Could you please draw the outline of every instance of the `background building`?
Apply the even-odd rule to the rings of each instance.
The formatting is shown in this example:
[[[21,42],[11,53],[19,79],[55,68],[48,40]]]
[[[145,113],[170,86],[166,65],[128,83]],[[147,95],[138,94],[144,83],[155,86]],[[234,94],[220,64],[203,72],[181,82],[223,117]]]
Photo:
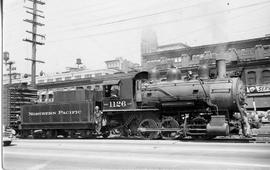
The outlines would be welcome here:
[[[162,45],[158,45],[158,41],[157,36],[155,31],[151,29],[146,29],[142,31],[141,44],[141,66],[143,70],[147,70],[147,69],[155,67],[158,65],[163,65],[165,64],[170,65],[174,62],[181,62],[181,57],[176,57],[172,60],[175,60],[173,61],[168,60],[168,57],[165,56],[161,57],[150,55],[152,54],[159,53],[159,52],[172,50],[183,49],[188,48],[189,46],[183,43],[178,43]],[[147,56],[147,60],[146,58],[145,56]]]
[[[157,51],[158,45],[157,36],[155,31],[151,29],[145,29],[142,31],[141,42],[141,54],[150,53]]]
[[[131,62],[127,60],[122,58],[123,57],[119,57],[113,60],[111,60],[105,61],[107,68],[107,69],[111,69],[118,70],[118,71],[127,73],[128,72],[140,69],[139,66],[139,64]]]
[[[63,81],[81,79],[85,78],[98,77],[104,75],[113,74],[118,71],[111,69],[101,69],[97,70],[83,69],[69,69],[69,70],[64,72],[58,73],[54,73],[39,75],[36,76],[36,80],[37,84],[46,83],[56,82]],[[12,83],[26,83],[30,84],[31,80],[31,77],[27,76],[27,77],[22,76],[18,77],[20,78],[12,79]],[[6,78],[3,78],[3,84],[8,84],[9,80],[8,77],[4,77]]]
[[[162,67],[162,65],[173,64],[178,67],[182,68],[183,67],[189,67],[196,66],[203,60],[207,60],[211,63],[211,59],[215,59],[218,56],[226,56],[227,62],[236,61],[240,61],[257,60],[264,59],[269,57],[269,37],[263,37],[259,38],[239,41],[228,42],[224,43],[216,44],[205,45],[192,47],[186,47],[175,49],[171,49],[158,51],[150,53],[146,53],[142,54],[142,66],[143,68]]]

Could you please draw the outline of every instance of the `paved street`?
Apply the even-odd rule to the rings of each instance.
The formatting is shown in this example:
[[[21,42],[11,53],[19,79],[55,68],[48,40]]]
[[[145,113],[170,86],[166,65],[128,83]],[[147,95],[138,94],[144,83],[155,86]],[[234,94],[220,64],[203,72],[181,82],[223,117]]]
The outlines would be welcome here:
[[[270,144],[265,144],[213,143],[186,142],[174,141],[165,141],[125,140],[36,140],[22,140],[18,139],[10,146],[3,148],[3,158],[4,168],[8,170],[19,170],[26,169],[31,170],[66,169],[143,169],[228,169],[270,169]]]

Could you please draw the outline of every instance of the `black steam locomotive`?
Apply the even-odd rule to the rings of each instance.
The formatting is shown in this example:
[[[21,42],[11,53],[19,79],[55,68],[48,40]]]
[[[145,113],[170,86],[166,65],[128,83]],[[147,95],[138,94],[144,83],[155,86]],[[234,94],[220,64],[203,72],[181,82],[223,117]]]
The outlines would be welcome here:
[[[46,104],[27,105],[22,107],[21,119],[21,125],[22,135],[26,137],[28,135],[38,131],[40,136],[55,137],[59,135],[75,137],[76,136],[87,137],[96,134],[95,106],[99,106],[103,113],[102,120],[101,135],[106,138],[111,132],[118,133],[124,136],[140,136],[146,139],[152,139],[160,137],[167,139],[172,139],[190,136],[194,138],[212,138],[218,136],[225,136],[233,134],[242,134],[248,137],[250,128],[245,109],[245,89],[242,82],[239,78],[228,78],[226,75],[226,69],[225,60],[217,60],[217,76],[209,78],[208,65],[201,65],[198,69],[198,76],[195,76],[191,73],[184,77],[177,68],[171,68],[163,78],[156,69],[149,72],[141,72],[134,74],[128,74],[124,76],[114,77],[112,79],[103,81],[103,91],[98,91],[82,90],[63,92],[56,92],[54,103]]]

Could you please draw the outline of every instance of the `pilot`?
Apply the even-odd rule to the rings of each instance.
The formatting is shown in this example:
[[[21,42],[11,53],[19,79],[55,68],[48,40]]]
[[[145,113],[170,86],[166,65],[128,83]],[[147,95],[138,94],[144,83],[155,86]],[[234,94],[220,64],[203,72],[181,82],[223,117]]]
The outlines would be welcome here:
[[[103,113],[100,109],[99,106],[95,106],[94,110],[95,122],[96,133],[99,134],[100,134],[100,132],[102,124],[102,117]]]

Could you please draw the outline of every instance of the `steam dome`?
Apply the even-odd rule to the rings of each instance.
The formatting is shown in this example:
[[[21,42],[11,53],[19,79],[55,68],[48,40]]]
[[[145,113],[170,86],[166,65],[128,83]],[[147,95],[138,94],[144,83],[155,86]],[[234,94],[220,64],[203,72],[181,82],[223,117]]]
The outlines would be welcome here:
[[[150,78],[150,80],[159,80],[160,78],[160,72],[155,68],[153,69],[149,72]]]
[[[167,81],[180,80],[181,78],[181,71],[179,69],[175,68],[172,68],[168,70],[167,75]]]
[[[198,75],[200,79],[209,79],[209,69],[208,64],[205,64],[201,65],[198,69]]]

